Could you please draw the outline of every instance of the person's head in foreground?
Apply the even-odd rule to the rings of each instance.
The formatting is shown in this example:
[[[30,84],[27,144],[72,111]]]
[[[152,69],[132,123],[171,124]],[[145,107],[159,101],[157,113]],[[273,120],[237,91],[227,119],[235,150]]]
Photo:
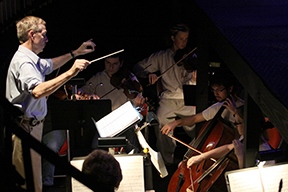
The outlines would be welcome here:
[[[83,163],[82,170],[84,174],[92,176],[93,180],[94,183],[98,183],[100,187],[106,191],[113,191],[118,188],[122,179],[122,173],[121,168],[119,163],[114,157],[114,156],[103,150],[98,149],[93,151],[87,156],[87,157]]]

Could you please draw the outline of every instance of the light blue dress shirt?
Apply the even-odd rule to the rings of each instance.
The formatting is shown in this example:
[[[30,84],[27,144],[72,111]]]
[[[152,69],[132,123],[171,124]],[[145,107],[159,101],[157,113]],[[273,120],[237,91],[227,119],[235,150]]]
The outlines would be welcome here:
[[[39,84],[45,81],[45,75],[50,74],[53,70],[53,63],[51,59],[42,59],[38,57],[35,53],[28,49],[20,45],[18,49],[11,60],[7,75],[6,84],[6,97],[11,103],[20,108],[23,112],[25,117],[30,118],[34,118],[38,120],[42,120],[46,116],[47,112],[47,108],[46,97],[39,99],[35,99],[32,95],[32,90]]]

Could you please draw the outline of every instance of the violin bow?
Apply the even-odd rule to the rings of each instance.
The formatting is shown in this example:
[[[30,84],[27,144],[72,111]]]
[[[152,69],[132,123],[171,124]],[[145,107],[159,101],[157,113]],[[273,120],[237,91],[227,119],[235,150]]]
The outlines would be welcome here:
[[[168,71],[173,67],[178,64],[192,53],[198,48],[196,47],[188,53],[186,54],[178,61],[165,70],[162,74],[157,77],[157,82],[159,79],[160,78]],[[151,84],[146,85],[149,86],[153,84]]]
[[[202,152],[191,146],[187,144],[173,136],[168,134],[167,136],[180,143],[187,147],[200,154],[202,154]],[[214,161],[212,162],[217,162],[214,158],[210,158],[210,160]]]

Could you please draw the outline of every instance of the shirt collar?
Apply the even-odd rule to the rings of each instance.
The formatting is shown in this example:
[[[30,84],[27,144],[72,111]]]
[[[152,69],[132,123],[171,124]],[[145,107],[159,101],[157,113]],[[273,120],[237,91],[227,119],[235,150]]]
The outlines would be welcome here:
[[[25,47],[21,45],[19,45],[18,50],[18,51],[23,53],[29,57],[35,64],[37,64],[39,60],[39,57],[32,51]]]

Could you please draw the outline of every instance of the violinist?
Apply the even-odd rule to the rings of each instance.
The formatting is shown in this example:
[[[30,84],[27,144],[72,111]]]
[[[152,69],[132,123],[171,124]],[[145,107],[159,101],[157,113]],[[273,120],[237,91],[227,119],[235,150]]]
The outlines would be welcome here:
[[[116,89],[114,88],[116,87],[111,84],[111,77],[115,74],[122,68],[123,64],[123,57],[121,53],[108,57],[104,60],[105,69],[102,71],[97,73],[89,79],[85,85],[78,89],[78,93],[86,95],[87,95],[89,99],[91,96],[95,99],[100,99],[100,97],[104,99],[110,99],[112,103],[112,111],[120,106],[130,99],[125,94],[122,89]],[[132,100],[135,106],[137,107],[141,105],[145,102],[145,100],[140,93],[136,95],[136,97]],[[132,80],[138,81],[136,77],[135,76]],[[111,92],[109,91],[113,90],[111,93],[107,94],[105,93]]]
[[[241,137],[238,139],[233,140],[232,144],[227,144],[211,150],[206,152],[199,155],[193,156],[187,161],[187,168],[200,163],[205,160],[212,158],[219,158],[223,156],[233,149],[238,161],[239,168],[243,168],[243,145],[241,141],[243,140],[244,130],[244,106],[239,107],[241,108],[236,109],[236,106],[227,99],[226,102],[227,109],[232,110],[230,111],[235,111],[235,120],[234,125],[238,132]],[[271,148],[267,142],[269,139],[267,133],[267,129],[263,129],[259,139],[259,151],[262,151],[271,150]],[[273,160],[265,162],[265,165],[271,164],[275,164],[275,160]],[[264,127],[265,120],[263,115],[263,125]]]
[[[187,44],[190,30],[186,24],[177,24],[170,29],[170,40],[171,44],[169,48],[165,50],[161,50],[151,55],[145,59],[137,63],[133,68],[133,72],[143,78],[149,78],[150,84],[155,84],[159,78],[163,88],[156,113],[159,120],[159,128],[162,128],[166,124],[172,121],[171,117],[174,117],[178,115],[183,116],[190,116],[195,114],[195,106],[185,106],[184,102],[183,87],[184,84],[196,84],[196,71],[192,72],[186,70],[183,65],[180,66],[176,65],[174,58],[176,51],[185,48]],[[168,137],[161,134],[160,129],[155,129],[156,139],[157,137],[156,147],[161,154],[166,164],[173,164],[174,151],[176,147],[175,141]],[[193,135],[193,126],[185,126],[184,129],[192,138]],[[158,72],[162,74],[160,79],[155,73]],[[152,63],[152,65],[144,70],[143,69]],[[170,70],[166,69],[170,68]]]
[[[224,71],[220,71],[213,76],[211,80],[211,87],[215,97],[218,102],[209,107],[202,112],[192,116],[179,119],[173,121],[167,124],[161,129],[162,133],[168,135],[172,131],[178,126],[189,125],[193,125],[202,122],[211,120],[216,114],[218,112],[222,105],[226,107],[222,114],[222,118],[232,123],[236,122],[235,121],[235,112],[232,108],[228,108],[226,103],[224,103],[226,100],[230,103],[235,103],[236,109],[244,105],[244,101],[239,98],[236,94],[236,90],[234,81],[235,80],[230,71],[226,70],[222,70]]]
[[[123,65],[123,57],[121,53],[105,58],[104,62],[105,68],[103,71],[97,73],[89,79],[85,85],[78,89],[78,93],[87,94],[89,99],[92,95],[92,97],[97,99],[101,98],[106,99],[110,99],[112,104],[112,111],[114,110],[129,100],[131,100],[135,107],[142,105],[145,101],[141,93],[137,93],[134,99],[130,99],[123,91],[123,89],[119,87],[119,89],[114,87],[111,83],[111,79],[116,73],[120,71]],[[125,135],[130,141],[135,146],[139,147],[138,141],[136,135],[132,129],[130,129],[124,133]],[[98,136],[96,132],[92,144],[91,149],[97,149],[98,145]],[[125,149],[127,153],[133,149],[131,146]],[[131,78],[138,82],[137,77]],[[119,83],[123,82],[123,78]]]

